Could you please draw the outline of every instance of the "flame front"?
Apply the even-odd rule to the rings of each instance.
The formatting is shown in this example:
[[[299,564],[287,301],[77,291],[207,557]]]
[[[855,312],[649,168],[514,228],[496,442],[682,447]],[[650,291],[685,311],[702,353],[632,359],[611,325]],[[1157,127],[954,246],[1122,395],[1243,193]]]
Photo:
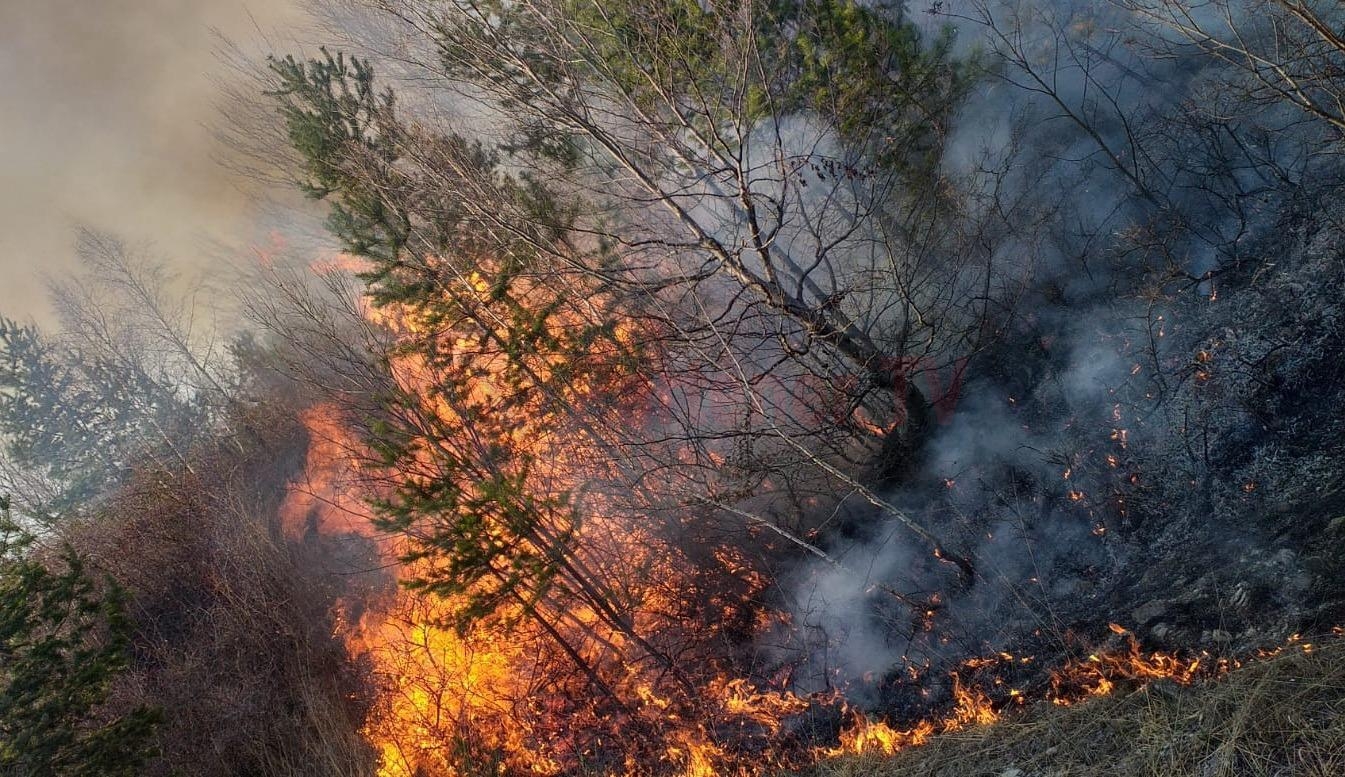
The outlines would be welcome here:
[[[396,304],[364,305],[365,314],[411,348],[394,349],[388,363],[416,435],[395,476],[413,486],[434,482],[437,433],[464,428],[501,462],[527,461],[512,472],[556,546],[554,562],[582,569],[583,581],[561,579],[526,596],[500,597],[487,617],[463,620],[476,589],[426,591],[404,586],[367,610],[346,636],[351,653],[371,667],[378,698],[365,732],[380,755],[380,774],[388,777],[497,773],[551,775],[588,767],[627,773],[703,775],[756,772],[767,743],[780,734],[784,719],[810,706],[786,690],[762,688],[732,670],[733,658],[723,646],[748,642],[758,615],[754,602],[768,583],[734,548],[714,546],[693,560],[660,527],[621,498],[637,465],[555,408],[548,393],[563,392],[567,404],[596,403],[585,410],[588,422],[634,431],[654,385],[617,363],[629,357],[634,328],[621,322],[587,345],[585,369],[567,371],[586,323],[586,311],[553,305],[543,338],[556,352],[540,350],[523,364],[505,348],[509,323],[477,318],[475,337],[453,332],[425,311]],[[372,455],[329,426],[336,407],[311,410],[305,417],[314,440],[342,439],[341,445],[317,444],[310,447],[310,472],[338,469],[333,457],[366,475],[366,493],[310,483],[291,495],[291,512],[361,512],[362,498],[377,498],[388,482]],[[416,552],[431,528],[412,521],[383,545],[384,557],[404,583],[443,576],[436,557]],[[456,293],[483,305],[501,293],[489,279],[474,271],[459,278]],[[443,362],[459,365],[468,378],[456,395],[443,391]],[[494,526],[487,515],[482,536],[495,548],[517,540],[507,526]],[[565,586],[601,586],[600,596],[566,597]],[[548,292],[524,281],[510,292],[535,300]],[[582,493],[581,518],[565,526],[565,511]],[[581,304],[600,307],[604,300],[591,294]]]
[[[1004,652],[969,660],[952,673],[946,702],[929,705],[930,715],[901,723],[872,718],[848,705],[841,691],[802,697],[790,689],[788,675],[761,663],[752,643],[788,619],[761,603],[772,581],[728,541],[688,547],[667,530],[677,516],[653,519],[626,493],[643,486],[641,450],[604,446],[605,440],[557,411],[543,389],[565,391],[564,402],[595,404],[588,417],[638,437],[662,388],[644,372],[627,370],[625,345],[645,339],[633,324],[620,323],[593,347],[585,370],[567,375],[562,390],[552,379],[570,367],[563,358],[539,352],[523,376],[509,368],[509,354],[482,344],[491,338],[444,334],[440,320],[394,303],[365,310],[404,343],[434,338],[440,353],[469,372],[462,393],[448,397],[436,384],[443,374],[416,348],[393,349],[389,361],[396,389],[412,400],[411,412],[426,438],[410,440],[397,478],[414,486],[434,479],[435,432],[471,426],[475,411],[508,419],[472,429],[484,450],[508,450],[526,465],[510,473],[541,509],[576,510],[578,520],[543,525],[572,566],[601,591],[570,597],[577,582],[562,579],[522,596],[498,596],[488,617],[462,619],[478,591],[397,585],[345,610],[361,614],[342,628],[352,660],[369,668],[377,696],[364,731],[377,753],[381,777],[445,777],[470,774],[549,775],[589,772],[632,775],[755,776],[845,754],[890,754],[923,744],[938,734],[992,723],[1034,695],[1062,706],[1160,678],[1185,685],[1235,667],[1235,662],[1143,652],[1124,626],[1109,625],[1127,647],[1066,664],[1034,691],[1013,687],[999,675],[1034,660]],[[313,532],[357,535],[372,542],[399,582],[412,584],[445,574],[438,559],[418,552],[427,530],[414,520],[397,532],[375,532],[368,520],[367,502],[389,487],[376,457],[346,426],[335,404],[311,408],[303,417],[311,438],[306,479],[295,483],[281,513],[292,537]],[[790,722],[827,708],[844,720],[827,745],[801,734]],[[583,326],[582,313],[561,308],[547,319],[549,342],[562,344]],[[459,281],[483,302],[499,290],[474,272]],[[486,525],[480,536],[493,548],[517,541],[506,529]],[[648,453],[667,461],[698,454],[664,448]],[[658,470],[664,487],[679,476],[666,466]],[[520,381],[527,381],[526,401],[517,402]],[[603,300],[590,294],[582,304],[602,306]]]

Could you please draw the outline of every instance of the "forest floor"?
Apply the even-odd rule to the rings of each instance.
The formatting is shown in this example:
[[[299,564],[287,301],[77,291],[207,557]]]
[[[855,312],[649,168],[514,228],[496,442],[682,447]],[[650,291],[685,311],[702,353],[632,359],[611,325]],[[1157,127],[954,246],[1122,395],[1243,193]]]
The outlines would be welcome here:
[[[889,757],[868,755],[825,761],[805,773],[806,777],[1325,777],[1345,775],[1345,639],[1327,637],[1321,644],[1302,644],[1270,658],[1253,661],[1219,679],[1184,688],[1168,682],[1158,682],[1069,707],[1042,706],[985,727],[974,727],[935,737],[930,743]]]

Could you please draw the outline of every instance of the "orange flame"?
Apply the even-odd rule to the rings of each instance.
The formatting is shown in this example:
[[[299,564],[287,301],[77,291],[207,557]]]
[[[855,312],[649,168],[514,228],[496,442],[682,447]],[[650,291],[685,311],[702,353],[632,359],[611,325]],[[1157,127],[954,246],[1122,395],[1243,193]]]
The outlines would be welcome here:
[[[995,723],[1007,705],[1024,705],[1029,694],[994,676],[996,670],[1033,663],[1033,657],[1001,653],[969,660],[951,674],[951,708],[943,715],[900,725],[845,707],[837,695],[804,697],[792,693],[785,679],[754,679],[721,654],[734,622],[749,632],[769,628],[773,618],[754,605],[771,582],[732,547],[717,547],[695,564],[643,520],[633,520],[595,493],[578,529],[583,564],[616,584],[627,627],[616,629],[583,604],[554,612],[551,634],[528,616],[548,602],[523,600],[502,607],[493,620],[454,630],[447,622],[462,602],[405,588],[367,607],[344,635],[351,655],[369,665],[379,696],[364,732],[380,756],[379,777],[446,777],[464,774],[469,763],[475,773],[558,775],[584,768],[625,775],[754,776],[842,754],[892,754],[925,743],[934,735]],[[338,408],[320,405],[302,414],[311,437],[306,478],[293,486],[281,512],[287,532],[374,534],[363,519],[365,491],[358,486],[361,464],[371,458],[345,429]],[[1168,680],[1184,685],[1228,671],[1237,662],[1141,651],[1133,634],[1116,623],[1109,630],[1128,639],[1126,650],[1093,654],[1055,671],[1043,698],[1061,706],[1113,692],[1120,684]],[[516,423],[502,427],[491,444],[526,447],[539,464],[528,475],[530,485],[549,493],[578,490],[589,478],[610,476],[610,465],[562,428],[544,423],[544,407],[524,407]],[[449,424],[464,420],[434,392],[434,373],[423,359],[405,351],[392,360],[393,375],[403,390],[423,401],[428,415]],[[792,743],[785,723],[816,706],[839,704],[848,721],[832,748]],[[369,308],[368,316],[404,337],[433,337],[434,324],[408,308]],[[649,389],[612,375],[576,378],[576,395],[639,397]],[[498,384],[499,364],[482,355],[470,399],[490,408],[509,388]],[[690,694],[632,635],[650,635],[660,650],[676,649],[695,687]],[[424,559],[398,565],[397,575],[408,581],[434,572]],[[382,538],[379,546],[389,565],[405,554],[407,540]],[[487,280],[475,273],[465,281],[479,294],[491,294]],[[1117,428],[1111,437],[1124,449],[1128,432]],[[598,682],[607,685],[611,699],[596,698]],[[445,346],[470,351],[478,345],[459,341]],[[613,402],[611,413],[633,412],[631,406]],[[617,327],[616,338],[635,338],[633,330]],[[559,369],[560,363],[540,363],[538,370]],[[1291,643],[1308,652],[1313,645],[1294,639]],[[698,577],[697,563],[710,571]]]

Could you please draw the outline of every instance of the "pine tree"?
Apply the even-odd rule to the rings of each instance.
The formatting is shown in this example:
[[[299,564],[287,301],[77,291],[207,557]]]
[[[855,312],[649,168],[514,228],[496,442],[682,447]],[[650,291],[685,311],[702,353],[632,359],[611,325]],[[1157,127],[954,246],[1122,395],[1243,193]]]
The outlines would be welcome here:
[[[41,494],[15,493],[24,498],[16,503],[28,517],[51,521],[56,516],[77,513],[108,492],[138,461],[156,459],[171,446],[181,446],[204,422],[204,408],[165,375],[154,375],[128,359],[119,363],[95,352],[72,347],[37,330],[0,317],[0,450],[10,466],[43,478],[48,487]]]
[[[8,500],[0,500],[0,774],[18,777],[62,777],[66,775],[136,776],[154,752],[153,735],[159,712],[141,707],[119,717],[109,717],[103,707],[116,676],[127,667],[130,625],[125,616],[123,592],[108,581],[100,581],[86,568],[84,559],[70,545],[62,546],[56,557],[44,563],[33,545],[33,537],[10,518]]]
[[[466,178],[492,182],[500,199],[548,218],[533,220],[527,234],[497,236],[462,209],[447,207],[408,244],[410,217],[386,192],[411,188],[396,166],[408,129],[397,120],[391,98],[374,90],[372,69],[360,59],[324,54],[322,59],[301,63],[291,58],[271,61],[280,83],[272,94],[280,101],[291,141],[303,159],[302,190],[331,204],[330,226],[347,250],[370,260],[363,276],[373,303],[398,320],[400,342],[387,367],[399,378],[384,400],[385,416],[372,426],[373,440],[391,481],[376,505],[381,529],[411,538],[407,559],[430,571],[412,584],[461,603],[453,619],[460,628],[514,606],[535,607],[558,587],[563,597],[588,584],[573,568],[572,548],[578,518],[565,489],[538,488],[531,475],[543,464],[518,438],[521,427],[533,438],[559,435],[585,386],[633,362],[603,311],[602,292],[591,284],[578,294],[572,284],[586,281],[555,271],[540,248],[550,239],[547,226],[565,216],[538,188],[501,172],[497,158],[460,137],[443,138],[434,152],[450,157]]]

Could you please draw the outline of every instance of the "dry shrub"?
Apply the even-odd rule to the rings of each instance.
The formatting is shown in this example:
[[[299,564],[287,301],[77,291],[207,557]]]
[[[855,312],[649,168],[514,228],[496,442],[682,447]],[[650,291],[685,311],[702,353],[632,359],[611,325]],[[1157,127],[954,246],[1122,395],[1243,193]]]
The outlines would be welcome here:
[[[99,514],[73,532],[76,544],[130,592],[130,614],[135,624],[133,666],[115,691],[114,705],[154,704],[165,712],[159,735],[162,754],[147,775],[254,775],[336,777],[371,773],[372,756],[359,733],[367,703],[363,680],[336,634],[337,606],[346,582],[329,572],[309,547],[285,540],[276,513],[291,476],[301,467],[307,440],[298,424],[270,424],[264,439],[223,443],[195,455],[189,468],[174,472],[141,470]]]

